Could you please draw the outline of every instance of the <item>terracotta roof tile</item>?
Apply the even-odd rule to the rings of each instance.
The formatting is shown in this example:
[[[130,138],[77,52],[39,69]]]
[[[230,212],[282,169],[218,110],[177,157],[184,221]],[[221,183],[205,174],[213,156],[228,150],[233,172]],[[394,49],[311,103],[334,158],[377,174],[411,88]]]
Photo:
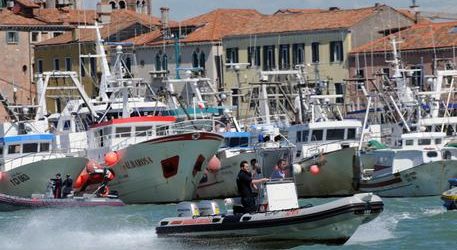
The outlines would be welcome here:
[[[411,50],[424,49],[448,47],[457,47],[457,21],[452,22],[434,23],[423,23],[414,25],[407,29],[390,35],[373,41],[352,50],[351,53],[365,53],[390,51],[393,49],[390,42],[395,37],[397,41],[399,40],[403,41],[399,45],[399,50]]]
[[[16,14],[11,11],[6,9],[2,9],[1,11],[0,9],[0,25],[19,26],[42,26],[46,25],[46,23],[33,18],[28,18],[18,14]]]
[[[40,6],[33,2],[34,1],[28,0],[16,0],[16,2],[26,7],[31,8],[39,8]]]
[[[327,10],[314,8],[303,9],[299,9],[289,8],[287,9],[280,9],[273,14],[274,15],[294,14],[307,13],[314,13],[326,11]]]
[[[100,30],[102,38],[106,39],[106,38],[123,30],[137,23],[138,23],[146,27],[157,27],[160,23],[158,18],[149,16],[144,14],[140,14],[133,11],[127,10],[116,10],[111,13],[111,22],[108,24],[104,24],[102,29]],[[79,32],[79,39],[75,40],[73,34],[69,32],[59,36],[42,42],[37,45],[49,45],[62,44],[69,43],[77,41],[84,42],[94,41],[96,39],[95,30],[91,29],[84,29]]]
[[[53,9],[35,9],[34,14],[35,18],[44,22],[51,24],[69,24],[73,25],[84,24],[94,24],[96,19],[97,19],[97,15],[96,11],[92,10],[77,10],[65,8],[61,9],[51,8]]]
[[[134,37],[124,41],[125,42],[129,43],[133,43],[135,45],[143,45],[154,42],[154,41],[161,40],[162,34],[160,30],[154,30],[154,31],[144,34]]]
[[[385,8],[391,8],[382,4],[381,6],[356,9],[338,10],[331,10],[290,15],[276,15],[264,16],[260,18],[257,18],[246,27],[237,30],[239,31],[234,33],[234,35],[242,35],[261,34],[276,33],[300,31],[307,31],[331,29],[348,28],[353,26],[368,17]]]
[[[195,29],[184,38],[180,39],[181,43],[207,42],[212,41],[220,41],[224,36],[229,35],[246,25],[254,19],[259,18],[264,15],[253,9],[216,9],[216,10],[203,14],[199,16],[184,20],[184,21],[170,25],[171,28],[186,27],[190,27]],[[164,42],[161,35],[156,32],[151,32],[153,33],[143,35],[143,36],[135,40],[130,38],[129,41],[134,41],[136,45],[150,44],[148,45],[161,44]],[[168,41],[169,44],[175,41]]]

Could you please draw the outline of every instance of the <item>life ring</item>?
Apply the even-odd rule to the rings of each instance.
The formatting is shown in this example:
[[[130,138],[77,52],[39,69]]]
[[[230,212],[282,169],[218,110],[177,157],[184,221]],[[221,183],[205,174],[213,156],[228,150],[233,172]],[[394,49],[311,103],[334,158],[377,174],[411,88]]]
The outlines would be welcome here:
[[[194,140],[198,140],[200,137],[201,136],[200,133],[196,132],[198,133],[193,133],[192,136],[193,141]]]

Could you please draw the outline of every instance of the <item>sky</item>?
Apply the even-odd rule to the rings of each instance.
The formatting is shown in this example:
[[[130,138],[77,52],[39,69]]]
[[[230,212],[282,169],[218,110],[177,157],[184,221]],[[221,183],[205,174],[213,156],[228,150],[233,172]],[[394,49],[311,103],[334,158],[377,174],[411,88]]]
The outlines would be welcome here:
[[[256,9],[260,12],[266,14],[273,14],[277,9],[294,8],[321,8],[326,9],[333,6],[344,8],[358,8],[362,7],[373,6],[376,2],[383,3],[396,8],[408,8],[411,4],[413,0],[386,0],[382,1],[370,0],[153,0],[153,15],[159,17],[160,15],[160,7],[170,7],[170,19],[178,21],[205,13],[218,8],[245,8]],[[456,0],[417,0],[416,3],[420,6],[420,10],[425,11],[457,12],[455,9]],[[91,8],[95,8],[97,0],[84,0],[84,6]]]

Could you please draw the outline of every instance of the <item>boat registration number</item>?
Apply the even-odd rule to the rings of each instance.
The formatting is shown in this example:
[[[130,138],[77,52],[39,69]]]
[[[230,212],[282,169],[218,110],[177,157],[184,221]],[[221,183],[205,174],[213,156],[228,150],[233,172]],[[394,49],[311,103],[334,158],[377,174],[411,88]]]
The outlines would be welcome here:
[[[31,179],[30,178],[28,175],[24,174],[19,174],[15,176],[9,180],[12,185],[15,186],[20,185],[20,184],[25,182]]]

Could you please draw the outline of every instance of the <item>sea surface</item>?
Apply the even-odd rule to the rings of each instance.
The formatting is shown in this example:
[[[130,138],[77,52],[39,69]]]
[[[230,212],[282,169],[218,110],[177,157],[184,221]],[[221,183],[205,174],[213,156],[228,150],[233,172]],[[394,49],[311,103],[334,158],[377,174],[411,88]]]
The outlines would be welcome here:
[[[0,212],[0,250],[15,249],[108,249],[112,250],[123,249],[199,249],[266,249],[273,248],[268,245],[251,245],[239,240],[222,241],[218,242],[201,240],[197,241],[179,240],[172,238],[158,238],[155,233],[155,226],[161,218],[175,215],[175,204],[167,205],[130,205],[122,207],[23,210],[12,212]],[[378,218],[360,227],[346,244],[342,246],[320,245],[301,245],[292,249],[427,249],[457,249],[457,211],[447,211],[442,207],[439,197],[429,197],[425,198],[384,198],[385,210]],[[332,200],[330,199],[312,199],[299,202],[317,204]],[[280,245],[274,248],[288,248]]]

